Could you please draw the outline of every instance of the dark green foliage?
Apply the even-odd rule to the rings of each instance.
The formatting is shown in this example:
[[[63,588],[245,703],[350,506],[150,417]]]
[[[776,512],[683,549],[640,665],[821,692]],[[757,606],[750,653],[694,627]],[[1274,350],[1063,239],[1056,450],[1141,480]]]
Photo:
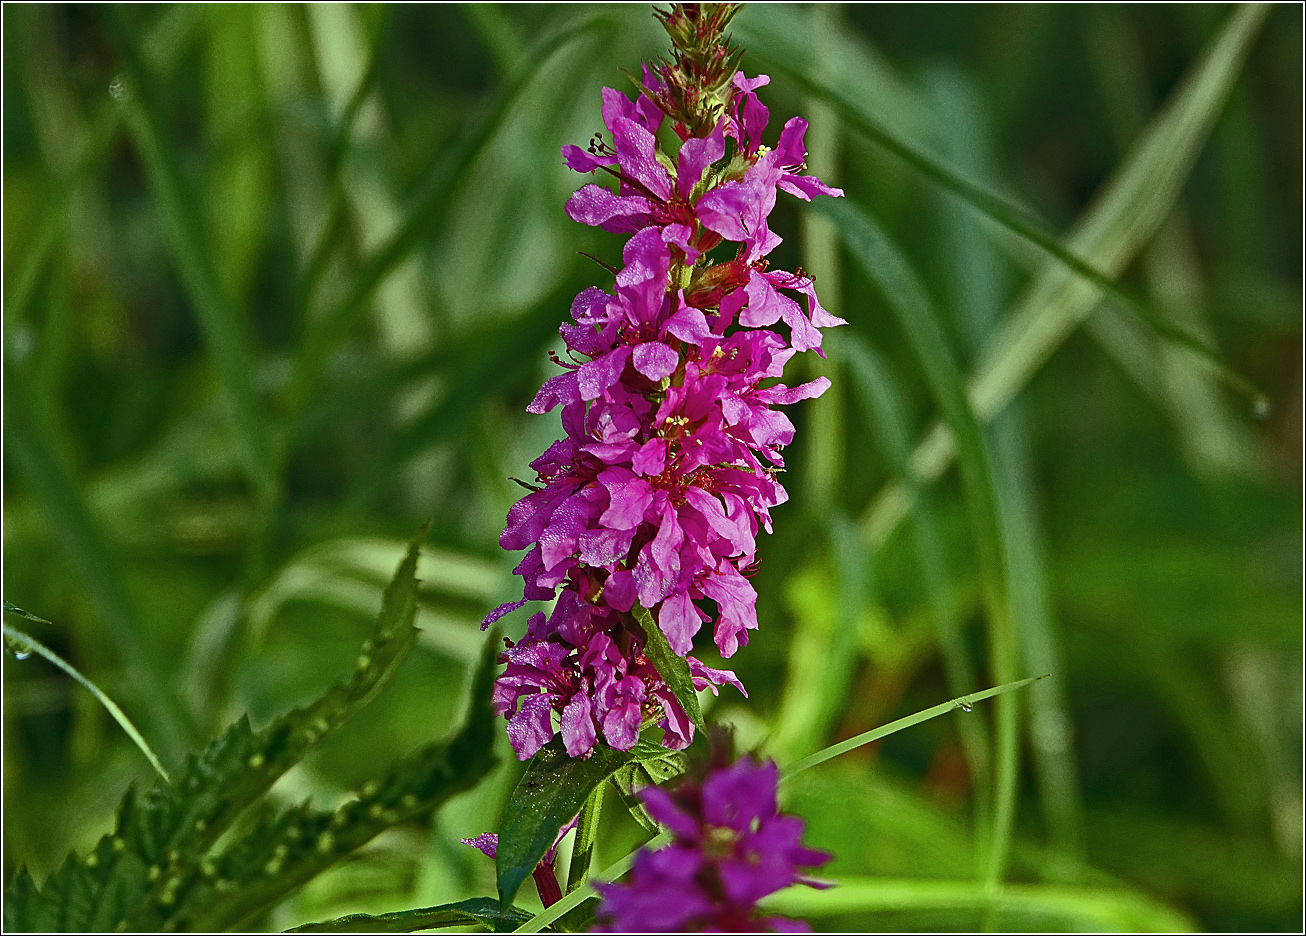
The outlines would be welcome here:
[[[361,708],[392,675],[414,645],[417,584],[415,570],[423,531],[415,538],[387,591],[372,636],[364,643],[352,677],[309,706],[293,710],[255,733],[243,717],[201,753],[191,755],[177,777],[143,793],[131,788],[122,801],[113,833],[104,837],[85,860],[73,855],[38,889],[23,870],[5,900],[4,927],[12,931],[225,928],[263,910],[349,852],[396,824],[425,820],[446,798],[476,783],[492,766],[492,731],[488,700],[494,654],[488,654],[478,673],[468,723],[452,741],[423,748],[362,789],[361,795],[332,813],[317,813],[303,805],[277,815],[264,815],[219,854],[210,851],[216,840],[292,766]]]
[[[533,757],[505,806],[500,827],[496,863],[500,898],[505,907],[510,904],[524,881],[553,844],[559,830],[582,810],[591,793],[624,767],[648,761],[665,766],[674,762],[674,756],[656,740],[644,737],[629,751],[618,751],[603,744],[597,745],[589,759],[575,759],[567,756],[560,737],[556,737]]]
[[[669,41],[647,5],[148,5],[4,4],[4,597],[54,624],[9,618],[119,703],[173,775],[244,711],[258,728],[344,679],[409,534],[428,515],[440,518],[420,567],[419,643],[389,689],[237,815],[204,856],[251,895],[221,918],[245,912],[313,868],[284,837],[316,823],[385,771],[454,724],[485,611],[520,592],[497,538],[531,461],[559,435],[558,419],[523,412],[552,366],[544,354],[576,291],[607,288],[625,237],[570,222],[563,205],[587,178],[566,170],[558,149],[602,131],[600,87],[624,92]],[[728,24],[747,75],[770,74],[768,146],[791,115],[808,119],[808,166],[871,215],[925,289],[992,453],[1002,513],[1013,490],[1039,536],[1009,536],[1013,620],[1041,587],[1058,665],[1039,665],[1025,640],[1017,673],[1055,673],[1027,691],[1009,877],[996,908],[976,878],[993,817],[990,705],[948,714],[799,774],[785,795],[842,886],[785,897],[817,930],[1035,928],[1300,931],[1301,918],[1301,640],[1301,8],[1297,6],[752,4]],[[793,759],[990,682],[973,525],[937,390],[883,294],[811,204],[778,195],[772,268],[813,273],[824,304],[850,324],[830,332],[825,362],[797,354],[784,382],[829,376],[831,391],[787,410],[796,427],[772,534],[758,537],[758,633],[730,660],[750,698],[725,690],[704,715],[733,725],[742,747]],[[37,657],[4,656],[4,871],[8,914],[33,913],[41,925],[112,927],[167,886],[166,857],[153,883],[135,839],[167,854],[171,826],[195,817],[151,812],[149,768],[93,696]],[[457,840],[494,829],[523,768],[508,755],[483,786],[438,810],[430,834],[393,828],[240,927],[261,929],[450,903],[494,892],[489,861]],[[591,857],[599,872],[648,836],[632,791],[658,777],[654,760],[611,774],[637,819],[609,800]],[[1272,399],[1260,422],[1191,354],[1163,336],[1193,335]],[[240,780],[264,735],[238,724],[207,768]],[[132,841],[111,852],[112,809],[134,778]],[[171,909],[202,914],[203,864]],[[1080,780],[1057,791],[1042,770],[1055,753]],[[1158,330],[1126,314],[1132,300],[1169,322]],[[1004,441],[1018,433],[1029,455],[1019,472]],[[1063,699],[1060,717],[1039,719],[1038,697]],[[1082,817],[1071,836],[1051,805]],[[557,922],[582,929],[584,904]],[[375,825],[346,808],[360,838]],[[516,639],[527,613],[504,620]]]
[[[351,914],[334,920],[302,925],[287,931],[293,933],[342,933],[365,932],[402,933],[469,924],[478,924],[486,926],[495,932],[510,932],[530,918],[530,914],[515,907],[502,909],[498,901],[491,898],[472,898],[460,902],[377,915]]]

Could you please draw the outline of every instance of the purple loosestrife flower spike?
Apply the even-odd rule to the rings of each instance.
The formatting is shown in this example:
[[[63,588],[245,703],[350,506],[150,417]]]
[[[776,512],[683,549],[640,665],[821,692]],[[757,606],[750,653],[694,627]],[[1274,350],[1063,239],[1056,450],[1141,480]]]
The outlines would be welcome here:
[[[685,4],[659,15],[674,43],[671,59],[644,66],[637,99],[605,88],[601,112],[611,144],[598,134],[588,148],[564,146],[563,157],[572,170],[618,180],[614,189],[594,181],[578,189],[566,206],[572,219],[629,236],[611,292],[592,287],[578,295],[560,331],[569,353],[561,374],[547,380],[527,410],[538,415],[560,408],[564,436],[531,464],[539,487],[512,507],[499,543],[507,550],[528,550],[515,571],[524,581],[523,599],[491,611],[487,624],[528,601],[558,598],[553,613],[532,615],[524,639],[508,645],[493,700],[519,759],[530,758],[559,731],[568,755],[586,757],[599,742],[626,751],[653,722],[663,728],[665,746],[680,750],[692,741],[695,727],[644,651],[645,635],[630,613],[636,604],[650,611],[675,654],[687,657],[696,688],[742,685],[734,675],[687,656],[706,627],[722,657],[731,657],[757,627],[756,593],[750,583],[759,529],[771,532],[771,510],[788,499],[776,478],[795,427],[777,408],[820,395],[829,384],[825,377],[794,388],[775,382],[795,352],[821,349],[821,329],[844,323],[820,306],[811,276],[769,268],[767,257],[782,240],[767,225],[780,191],[802,199],[843,193],[804,173],[806,121],[790,119],[772,149],[764,141],[770,114],[756,94],[770,79],[738,72],[739,53],[723,33],[738,6]],[[657,133],[668,118],[680,143],[675,153],[665,151]],[[736,247],[719,261],[712,254],[727,241]]]
[[[603,899],[596,912],[603,932],[696,931],[753,932],[770,930],[804,931],[801,921],[759,916],[756,905],[762,898],[794,883],[827,886],[806,876],[801,870],[824,864],[831,856],[802,846],[802,820],[778,813],[776,795],[778,771],[774,762],[757,763],[747,757],[710,773],[702,784],[683,783],[673,794],[654,786],[638,793],[649,814],[673,834],[672,843],[659,851],[640,851],[627,884],[597,885]]]

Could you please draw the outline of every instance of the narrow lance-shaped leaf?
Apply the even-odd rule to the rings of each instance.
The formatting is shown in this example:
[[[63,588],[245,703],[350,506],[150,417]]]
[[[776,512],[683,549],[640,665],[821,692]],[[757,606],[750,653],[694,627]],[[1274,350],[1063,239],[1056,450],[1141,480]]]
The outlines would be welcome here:
[[[675,653],[661,627],[654,621],[650,611],[636,604],[632,612],[646,636],[644,652],[678,700],[691,720],[701,731],[705,730],[705,724],[687,660]]]
[[[128,84],[120,98],[127,124],[141,157],[162,224],[163,234],[181,281],[191,301],[212,361],[228,400],[250,479],[266,497],[275,484],[277,455],[273,431],[254,384],[255,357],[234,304],[219,283],[204,236],[199,207],[192,194],[186,190],[180,159],[173,149],[161,115],[160,92],[139,48],[138,39],[128,17],[110,6],[106,13],[107,22],[123,56]]]
[[[1258,409],[1269,405],[1264,393],[1227,365],[1206,341],[1173,324],[1120,284],[1093,262],[1044,231],[1038,221],[1000,196],[958,174],[922,150],[885,127],[868,111],[864,102],[850,100],[840,88],[826,84],[813,76],[805,63],[782,57],[776,60],[777,65],[808,93],[830,103],[850,127],[893,154],[934,182],[959,196],[986,217],[1040,248],[1067,268],[1111,297],[1161,336],[1195,354],[1232,389],[1243,395]],[[1260,8],[1242,18],[1253,34],[1266,10]]]
[[[997,896],[982,884],[962,881],[909,880],[853,877],[839,879],[833,888],[823,890],[801,887],[788,888],[762,901],[767,911],[802,918],[815,918],[872,913],[892,913],[895,925],[912,930],[917,919],[921,929],[929,929],[941,910],[953,921],[973,920],[975,926],[991,916],[998,931],[1038,931],[1190,932],[1196,924],[1184,915],[1140,893],[1127,890],[1019,884],[1005,886]]]
[[[505,907],[510,905],[522,884],[553,844],[560,829],[577,815],[593,791],[627,764],[664,758],[668,752],[657,742],[643,737],[630,751],[621,751],[599,744],[588,759],[568,757],[558,737],[535,754],[505,806],[499,832],[496,862],[500,900]]]
[[[297,411],[309,399],[332,353],[357,321],[376,289],[413,249],[437,229],[450,204],[452,193],[475,165],[477,157],[499,129],[516,99],[557,51],[583,35],[596,31],[605,21],[601,18],[591,18],[569,25],[542,40],[528,56],[529,67],[522,69],[482,112],[483,118],[453,147],[433,164],[420,186],[405,217],[393,234],[366,259],[342,299],[320,315],[320,324],[307,334],[295,366],[287,396],[291,412]]]

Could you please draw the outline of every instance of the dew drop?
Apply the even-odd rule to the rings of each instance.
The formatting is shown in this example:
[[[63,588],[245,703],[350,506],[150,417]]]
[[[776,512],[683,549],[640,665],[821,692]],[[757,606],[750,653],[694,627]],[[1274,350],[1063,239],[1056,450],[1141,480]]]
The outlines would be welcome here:
[[[1265,420],[1270,416],[1272,407],[1269,398],[1263,395],[1258,395],[1252,403],[1252,414],[1254,418],[1261,421]]]
[[[972,711],[973,707],[971,703],[966,701],[960,701],[960,706],[963,711],[968,713]]]
[[[115,100],[120,101],[124,100],[126,93],[125,82],[121,76],[117,76],[111,82],[108,89],[111,97]]]

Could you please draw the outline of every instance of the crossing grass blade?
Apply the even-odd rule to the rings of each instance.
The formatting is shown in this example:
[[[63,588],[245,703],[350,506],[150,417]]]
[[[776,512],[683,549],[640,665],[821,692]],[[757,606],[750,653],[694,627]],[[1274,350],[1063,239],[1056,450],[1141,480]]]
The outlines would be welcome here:
[[[128,592],[102,526],[91,511],[79,480],[58,450],[49,427],[40,418],[21,377],[21,370],[12,364],[6,352],[6,376],[4,402],[6,456],[10,457],[45,517],[51,533],[81,583],[106,634],[123,659],[146,706],[149,722],[156,727],[165,754],[183,750],[188,728],[170,691],[146,648],[139,611]]]
[[[1268,9],[1264,5],[1240,7],[1137,141],[1127,158],[1097,194],[1087,212],[1075,223],[1066,239],[1067,249],[1109,276],[1119,276],[1142,250],[1171,210],[1230,93]],[[1101,300],[1101,291],[1055,262],[1038,274],[1022,299],[985,344],[967,390],[979,419],[987,422],[1000,412]],[[874,547],[879,549],[906,516],[911,496],[896,483],[879,492],[862,516],[862,531]],[[956,443],[948,427],[937,423],[912,453],[912,467],[925,483],[937,479],[956,456]]]
[[[1059,647],[1053,625],[1031,463],[1032,455],[1021,401],[1017,400],[997,418],[990,430],[997,500],[1004,519],[1007,582],[1012,618],[1024,666],[1034,671],[1062,674]],[[939,211],[948,262],[944,263],[950,301],[966,357],[975,354],[994,328],[1001,313],[1008,270],[994,242],[985,236],[980,217],[959,208],[954,197],[941,192]],[[1054,680],[1031,689],[1028,698],[1029,732],[1036,778],[1051,843],[1066,856],[1078,856],[1082,847],[1082,817],[1076,767],[1070,743],[1071,723],[1064,701],[1065,680]],[[932,72],[929,87],[939,125],[938,137],[951,160],[977,178],[990,177],[996,158],[983,97],[964,72],[939,68]]]
[[[1230,388],[1246,397],[1256,411],[1269,406],[1264,394],[1225,363],[1218,352],[1203,339],[1166,320],[1142,300],[1116,282],[1113,272],[1090,254],[1076,249],[1073,239],[1065,245],[1044,230],[1040,222],[1004,198],[962,176],[888,128],[877,119],[864,100],[854,100],[844,90],[820,81],[806,60],[785,57],[783,53],[775,58],[776,64],[809,95],[822,98],[835,108],[848,126],[902,160],[936,184],[958,195],[984,216],[1044,251],[1062,266],[1107,295],[1165,339],[1199,356]],[[1267,4],[1241,8],[1233,17],[1229,47],[1215,50],[1240,61],[1268,10]]]
[[[943,550],[943,539],[930,495],[912,473],[910,463],[910,439],[906,413],[899,389],[886,361],[855,334],[847,334],[839,345],[854,395],[861,404],[893,478],[910,494],[914,505],[911,516],[914,545],[949,689],[959,695],[971,690],[976,682],[975,669],[966,649]],[[977,825],[986,825],[989,809],[991,761],[990,741],[984,721],[970,718],[959,723],[959,733],[975,788]]]

